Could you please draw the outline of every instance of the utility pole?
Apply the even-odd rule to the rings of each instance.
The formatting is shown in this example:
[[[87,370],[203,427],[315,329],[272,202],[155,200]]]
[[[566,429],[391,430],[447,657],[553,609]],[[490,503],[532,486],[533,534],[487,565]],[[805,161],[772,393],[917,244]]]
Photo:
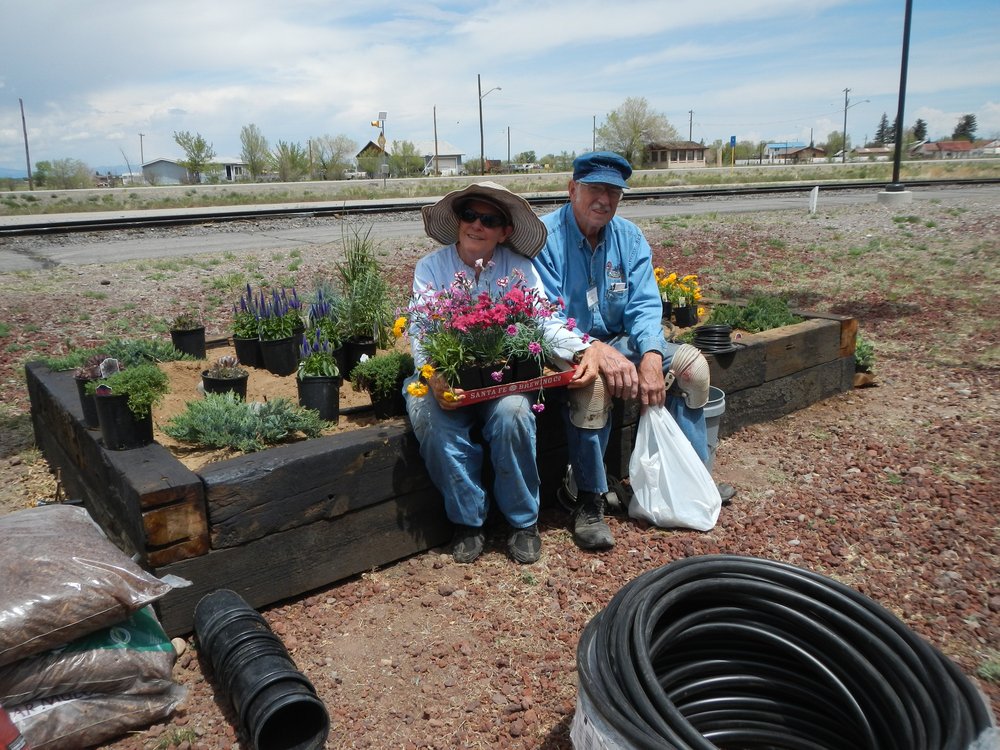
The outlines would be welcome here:
[[[693,110],[689,110],[689,143],[692,139],[693,117]]]
[[[843,135],[842,163],[846,163],[847,139],[847,123],[848,97],[850,89],[845,87],[844,92],[845,96],[844,105],[844,116]]]
[[[140,140],[140,166],[144,165],[144,156],[143,143],[144,133],[138,133]]]
[[[436,106],[433,106],[433,120],[434,142],[434,175],[437,176],[440,174],[438,148],[438,141],[436,119]],[[456,174],[457,172],[457,166],[456,168]]]
[[[593,116],[592,139],[592,151],[596,151],[596,115]]]
[[[29,191],[33,191],[33,181],[30,158],[27,133],[26,126],[26,122],[24,113],[23,100],[19,97],[19,102],[22,121],[22,127],[24,139],[26,161]]]

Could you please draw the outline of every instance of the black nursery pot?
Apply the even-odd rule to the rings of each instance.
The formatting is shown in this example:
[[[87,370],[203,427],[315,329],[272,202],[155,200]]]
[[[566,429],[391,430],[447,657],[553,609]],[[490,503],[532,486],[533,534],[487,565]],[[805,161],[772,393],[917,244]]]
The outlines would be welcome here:
[[[269,340],[263,338],[260,343],[263,365],[271,373],[280,376],[288,376],[297,370],[299,358],[299,338],[291,337]]]
[[[205,328],[201,327],[196,329],[186,330],[174,330],[170,331],[172,344],[174,348],[197,359],[205,359],[206,353],[206,345]]]
[[[151,412],[144,417],[136,417],[129,407],[127,395],[99,395],[94,397],[101,433],[105,447],[109,450],[124,450],[142,447],[154,441],[152,418]]]
[[[242,400],[246,399],[248,379],[248,374],[238,378],[219,378],[208,376],[208,369],[202,372],[202,384],[206,393],[220,393],[233,392]]]
[[[93,379],[85,378],[75,378],[77,389],[85,423],[88,428],[96,430],[99,426],[99,421],[95,396],[86,394],[86,386]]]
[[[259,337],[239,337],[233,336],[233,342],[236,355],[241,365],[251,367],[259,368],[263,367],[263,362]]]
[[[373,338],[369,337],[354,337],[345,342],[344,347],[344,367],[342,371],[345,380],[350,380],[350,375],[351,371],[360,361],[362,356],[374,357],[377,350],[377,345]]]
[[[339,421],[339,408],[341,379],[336,377],[311,376],[303,378],[296,378],[300,405],[306,408],[313,409],[319,412],[320,418],[335,423]]]

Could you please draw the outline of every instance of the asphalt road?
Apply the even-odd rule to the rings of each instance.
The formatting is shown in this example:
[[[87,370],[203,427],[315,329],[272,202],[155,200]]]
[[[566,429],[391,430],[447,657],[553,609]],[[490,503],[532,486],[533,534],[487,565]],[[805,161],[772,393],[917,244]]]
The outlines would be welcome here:
[[[213,253],[290,250],[299,247],[341,242],[346,228],[344,218],[330,217],[304,220],[301,227],[291,220],[242,222],[155,230],[137,230],[71,235],[58,234],[20,237],[0,237],[0,272],[41,270],[64,265],[74,266],[146,259],[156,259]],[[809,194],[782,194],[744,197],[682,198],[646,203],[623,203],[618,214],[633,220],[690,214],[719,213],[743,213],[765,211],[809,211]],[[423,226],[418,214],[372,218],[372,238],[380,241],[424,238]],[[990,201],[1000,207],[1000,186],[950,188],[914,188],[911,192],[913,201],[939,200],[946,196],[953,201],[959,192],[970,201]],[[824,194],[821,189],[818,200],[819,211],[828,206],[868,205],[877,201],[877,191],[865,190]],[[905,215],[905,207],[885,209]]]

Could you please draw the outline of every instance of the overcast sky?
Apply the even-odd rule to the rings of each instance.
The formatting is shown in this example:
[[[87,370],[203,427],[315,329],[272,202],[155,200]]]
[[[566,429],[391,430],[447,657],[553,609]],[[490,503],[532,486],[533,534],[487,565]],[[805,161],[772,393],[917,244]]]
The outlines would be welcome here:
[[[256,123],[272,145],[281,140],[305,145],[311,137],[345,134],[362,146],[379,135],[369,122],[386,110],[386,140],[433,141],[436,108],[437,136],[473,159],[480,155],[478,74],[481,78],[486,158],[507,159],[527,149],[543,154],[590,150],[596,125],[629,96],[643,97],[686,138],[711,143],[717,139],[819,142],[843,128],[845,88],[849,88],[848,132],[854,144],[873,136],[883,112],[892,122],[897,110],[905,2],[901,0],[572,0],[488,0],[484,2],[316,0],[0,0],[0,28],[4,29],[0,75],[0,170],[24,171],[25,158],[19,98],[23,103],[32,162],[75,157],[96,168],[113,167],[146,159],[183,157],[172,136],[176,130],[202,134],[220,157],[239,157],[241,126]],[[916,0],[913,11],[904,124],[926,120],[931,139],[948,138],[962,114],[976,115],[979,137],[1000,137],[1000,2],[996,0]]]

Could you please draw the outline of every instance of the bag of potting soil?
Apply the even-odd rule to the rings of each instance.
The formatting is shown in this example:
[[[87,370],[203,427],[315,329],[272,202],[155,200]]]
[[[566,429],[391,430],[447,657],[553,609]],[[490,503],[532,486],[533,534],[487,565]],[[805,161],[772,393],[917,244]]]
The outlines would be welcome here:
[[[49,651],[22,659],[0,668],[0,703],[10,708],[29,702],[70,693],[129,693],[133,694],[163,692],[172,684],[172,669],[176,659],[176,652],[150,608],[146,607],[123,621]]]
[[[169,716],[186,695],[185,687],[174,684],[162,692],[142,695],[80,693],[57,696],[15,707],[7,711],[32,750],[76,750],[105,742],[132,730],[145,728]]]
[[[114,545],[91,519],[85,508],[66,505],[51,505],[17,511],[0,517],[0,631],[0,665],[8,664],[32,654],[42,652],[126,619],[129,615],[165,595],[173,586],[145,571]]]

